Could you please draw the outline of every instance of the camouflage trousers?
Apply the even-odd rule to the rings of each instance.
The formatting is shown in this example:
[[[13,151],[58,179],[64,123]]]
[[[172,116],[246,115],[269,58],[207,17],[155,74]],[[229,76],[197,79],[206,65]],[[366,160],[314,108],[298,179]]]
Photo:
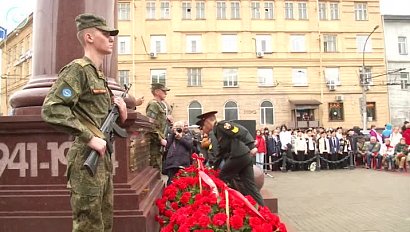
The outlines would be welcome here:
[[[160,141],[157,139],[151,139],[150,148],[150,166],[157,168],[160,170],[162,170],[162,155]]]
[[[68,153],[69,159],[67,174],[68,178],[68,185],[71,189],[71,193],[70,202],[72,210],[73,224],[72,232],[111,232],[113,225],[113,188],[112,165],[109,154],[99,158],[99,162],[96,174],[92,177],[88,174],[87,170],[84,169],[83,164],[88,153],[89,149],[77,149],[74,145]]]

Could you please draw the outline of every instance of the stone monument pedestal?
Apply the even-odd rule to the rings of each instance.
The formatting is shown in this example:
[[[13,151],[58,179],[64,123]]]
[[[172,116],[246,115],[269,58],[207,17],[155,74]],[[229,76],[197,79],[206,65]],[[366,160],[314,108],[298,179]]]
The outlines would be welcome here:
[[[14,116],[0,117],[0,231],[15,232],[27,231],[34,232],[68,232],[72,230],[71,210],[69,202],[69,192],[66,188],[66,179],[65,172],[67,161],[65,157],[72,140],[69,136],[56,130],[43,122],[39,115]],[[151,130],[151,126],[146,117],[136,113],[130,113],[129,117],[124,126],[130,135],[126,138],[116,137],[113,156],[114,170],[114,232],[148,232],[157,231],[159,227],[158,223],[153,220],[156,213],[155,200],[160,197],[164,184],[160,178],[158,170],[148,166],[149,142],[147,133]]]

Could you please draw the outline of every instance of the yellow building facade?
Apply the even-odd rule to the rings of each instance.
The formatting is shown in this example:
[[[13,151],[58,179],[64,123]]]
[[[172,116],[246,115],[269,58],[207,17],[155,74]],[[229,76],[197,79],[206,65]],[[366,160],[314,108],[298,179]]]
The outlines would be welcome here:
[[[288,127],[342,127],[362,126],[361,103],[362,89],[359,74],[361,66],[365,63],[366,77],[372,77],[367,95],[367,112],[369,123],[381,127],[389,120],[383,28],[378,0],[358,1],[312,1],[186,1],[144,0],[138,1],[118,0],[118,25],[120,33],[117,39],[118,49],[118,80],[122,83],[134,83],[131,91],[135,97],[145,96],[145,103],[136,110],[144,114],[146,104],[151,98],[150,85],[154,82],[164,83],[171,89],[167,97],[168,104],[173,107],[174,120],[188,120],[191,125],[196,121],[195,116],[202,112],[218,110],[218,119],[256,120],[257,127],[275,127],[285,123]],[[2,51],[1,112],[5,116],[10,110],[8,100],[12,93],[23,86],[31,74],[31,50],[32,17],[18,29],[10,33],[7,39],[0,42]],[[378,29],[370,36],[370,32],[378,25]]]
[[[16,27],[13,31],[9,33],[6,39],[0,41],[0,48],[2,52],[1,60],[2,59],[1,65],[2,64],[0,76],[1,76],[0,83],[1,88],[0,95],[0,115],[9,115],[11,112],[11,108],[9,102],[10,96],[15,92],[22,88],[28,81],[32,73],[32,37],[33,15],[31,14]]]
[[[195,116],[202,112],[217,110],[219,119],[257,120],[257,127],[275,127],[285,123],[289,127],[313,127],[317,126],[332,127],[342,126],[346,128],[362,125],[360,101],[362,90],[359,73],[364,59],[367,77],[372,77],[367,95],[367,109],[369,124],[384,125],[389,119],[383,34],[378,0],[358,1],[281,1],[166,1],[160,0],[124,1],[120,0],[118,6],[118,24],[120,31],[118,39],[119,78],[121,82],[132,82],[135,96],[145,96],[146,103],[137,109],[144,114],[145,105],[152,96],[149,89],[152,82],[161,82],[171,89],[166,100],[173,107],[173,115],[176,120],[188,120],[192,126],[195,121]],[[376,25],[380,26],[373,34],[369,35]]]

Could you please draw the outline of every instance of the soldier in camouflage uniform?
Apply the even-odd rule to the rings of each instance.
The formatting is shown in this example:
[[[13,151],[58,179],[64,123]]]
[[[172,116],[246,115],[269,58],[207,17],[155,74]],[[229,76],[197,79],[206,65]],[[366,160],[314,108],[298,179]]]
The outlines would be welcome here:
[[[146,116],[154,120],[154,131],[151,135],[150,144],[150,165],[162,171],[162,163],[163,153],[161,147],[165,147],[167,143],[167,135],[168,121],[172,121],[171,115],[168,115],[167,109],[168,107],[164,101],[166,97],[167,93],[170,89],[159,83],[154,83],[151,88],[151,92],[154,97],[148,104],[146,108]]]
[[[81,14],[75,18],[78,31],[77,36],[84,50],[84,57],[75,60],[63,67],[45,99],[42,110],[42,116],[45,121],[74,136],[75,140],[67,155],[68,162],[67,169],[68,186],[71,192],[70,200],[73,217],[73,231],[92,232],[112,232],[113,220],[113,193],[112,162],[110,156],[106,150],[106,142],[98,129],[111,108],[112,104],[118,105],[120,114],[120,120],[125,121],[127,114],[125,103],[122,98],[114,97],[108,87],[106,78],[100,69],[105,55],[111,54],[114,40],[113,36],[118,35],[118,30],[108,27],[103,18],[90,14]],[[92,149],[96,150],[100,156],[97,172],[93,178],[82,165]]]
[[[255,184],[252,160],[251,156],[255,156],[257,151],[254,143],[254,139],[246,128],[236,123],[224,120],[217,122],[215,115],[217,111],[211,111],[198,116],[202,120],[198,123],[202,128],[204,133],[208,133],[213,132],[218,142],[218,151],[217,158],[224,159],[225,162],[222,167],[218,177],[228,184],[233,185],[234,178],[238,178],[240,182],[238,185],[239,191],[244,195],[250,195],[260,205],[264,205],[263,199]]]

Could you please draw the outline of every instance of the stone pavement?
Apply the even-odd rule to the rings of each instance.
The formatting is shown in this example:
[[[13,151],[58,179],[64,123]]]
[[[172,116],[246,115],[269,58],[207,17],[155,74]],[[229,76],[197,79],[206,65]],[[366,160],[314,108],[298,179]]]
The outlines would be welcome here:
[[[358,168],[353,170],[326,170],[318,172],[303,171],[299,172],[269,172],[274,178],[266,176],[264,187],[270,191],[278,199],[279,215],[286,224],[289,232],[398,232],[410,232],[410,173],[403,173],[369,170]]]

